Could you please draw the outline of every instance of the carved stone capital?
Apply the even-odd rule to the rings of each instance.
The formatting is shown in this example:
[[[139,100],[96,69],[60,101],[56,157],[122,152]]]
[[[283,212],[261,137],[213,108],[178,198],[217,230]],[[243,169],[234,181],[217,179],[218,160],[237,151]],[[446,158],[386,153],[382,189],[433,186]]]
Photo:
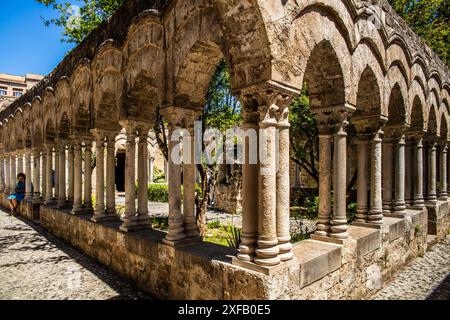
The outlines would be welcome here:
[[[259,122],[261,128],[273,126],[289,127],[289,123],[288,119],[289,113],[289,106],[293,98],[300,93],[292,89],[273,81],[269,81],[242,89],[235,93],[239,95],[241,101],[245,107],[244,110],[244,123],[252,123]]]
[[[379,115],[374,115],[370,116],[352,117],[352,123],[355,127],[358,133],[362,133],[375,134],[381,129],[379,128],[383,128],[386,123],[388,119],[387,117]]]
[[[168,122],[168,126],[169,130],[174,130],[178,128],[183,128],[184,126],[184,118],[186,114],[186,109],[184,108],[172,106],[168,106],[161,109],[160,111],[162,115]]]

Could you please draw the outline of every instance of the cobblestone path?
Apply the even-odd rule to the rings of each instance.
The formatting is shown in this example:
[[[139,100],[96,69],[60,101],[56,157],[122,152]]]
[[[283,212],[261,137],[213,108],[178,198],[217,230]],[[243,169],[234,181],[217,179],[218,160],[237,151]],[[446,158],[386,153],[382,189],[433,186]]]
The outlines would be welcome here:
[[[419,257],[397,275],[394,280],[373,296],[373,299],[382,300],[423,300],[427,299],[436,300],[450,300],[450,236],[444,241],[435,245],[422,257]]]
[[[30,225],[19,218],[13,217],[0,209],[0,299],[24,299],[35,300],[39,299],[58,300],[68,299],[72,300],[139,299],[151,299],[146,295],[132,286],[132,285],[116,276],[92,259],[76,251],[50,235],[38,226]]]

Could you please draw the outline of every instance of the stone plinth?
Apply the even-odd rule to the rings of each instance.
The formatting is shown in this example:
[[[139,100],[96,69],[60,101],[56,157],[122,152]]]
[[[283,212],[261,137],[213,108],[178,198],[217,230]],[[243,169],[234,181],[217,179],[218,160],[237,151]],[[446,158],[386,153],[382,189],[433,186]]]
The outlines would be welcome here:
[[[298,243],[293,249],[294,255],[298,256],[298,262],[300,265],[300,287],[303,288],[317,281],[327,275],[340,268],[342,264],[342,247],[336,244],[326,243],[313,240],[308,240]]]
[[[428,234],[431,235],[437,236],[437,240],[444,238],[447,235],[450,228],[450,216],[448,202],[446,201],[437,201],[436,205],[427,205],[428,213]]]

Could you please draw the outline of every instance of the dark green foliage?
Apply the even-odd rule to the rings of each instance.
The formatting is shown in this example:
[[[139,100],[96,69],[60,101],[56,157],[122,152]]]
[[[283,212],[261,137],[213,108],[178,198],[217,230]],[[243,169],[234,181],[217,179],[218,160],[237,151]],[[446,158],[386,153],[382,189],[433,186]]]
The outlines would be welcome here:
[[[225,229],[229,234],[226,238],[227,243],[229,247],[236,249],[238,249],[241,242],[241,229],[231,225],[227,226],[226,225]]]
[[[356,216],[356,211],[357,203],[353,202],[349,204],[347,208],[347,216],[348,224],[350,224],[355,220]]]
[[[120,6],[125,0],[79,0],[79,2],[69,1],[45,0],[37,0],[35,1],[53,9],[58,12],[58,17],[48,20],[44,18],[43,19],[46,26],[51,24],[64,28],[62,41],[72,43],[78,44],[103,21],[108,19]],[[81,23],[79,24],[79,28],[73,28],[70,22],[73,16],[73,11],[70,6],[74,4],[78,5],[80,8]]]
[[[210,229],[218,229],[220,226],[220,221],[216,220],[214,221],[212,221],[207,223],[207,227]]]
[[[152,185],[148,185],[148,197],[149,201],[156,202],[160,202],[165,203],[163,202],[168,202],[168,185],[164,184],[150,184]]]
[[[168,230],[168,218],[166,217],[155,217],[153,216],[149,218],[153,228],[159,230]]]
[[[295,162],[313,178],[318,183],[319,179],[318,174],[318,134],[317,123],[315,117],[310,110],[310,100],[308,94],[307,87],[304,86],[302,94],[291,102],[289,119],[291,126],[290,131],[291,155],[291,159]]]
[[[417,0],[413,1],[409,0],[388,0],[397,13],[403,18],[416,34],[423,38],[424,42],[433,49],[436,54],[450,67],[450,0]]]
[[[154,182],[157,183],[161,183],[165,182],[166,178],[164,172],[161,170],[155,167],[153,171],[154,171]]]

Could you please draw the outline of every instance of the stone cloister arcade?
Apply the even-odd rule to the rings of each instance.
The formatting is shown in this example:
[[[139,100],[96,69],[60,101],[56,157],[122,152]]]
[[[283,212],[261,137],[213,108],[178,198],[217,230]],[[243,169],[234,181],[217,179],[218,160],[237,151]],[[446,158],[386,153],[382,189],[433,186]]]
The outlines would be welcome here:
[[[109,21],[103,24],[61,62],[59,66],[37,86],[0,114],[0,186],[4,196],[12,192],[15,184],[17,161],[22,161],[27,180],[26,201],[31,208],[40,207],[41,225],[133,280],[159,297],[182,298],[295,298],[338,297],[364,296],[372,290],[364,285],[367,276],[357,259],[369,255],[365,262],[374,261],[388,249],[409,248],[381,270],[384,277],[426,246],[426,237],[407,227],[408,222],[430,229],[431,219],[435,229],[448,228],[448,159],[450,83],[448,70],[432,51],[422,43],[384,1],[340,0],[286,0],[191,0],[156,1],[128,0]],[[230,63],[232,87],[243,108],[243,129],[258,128],[273,140],[273,129],[279,129],[279,159],[270,159],[269,164],[243,164],[243,219],[242,242],[238,253],[201,242],[195,221],[195,165],[178,165],[169,160],[169,232],[152,237],[147,206],[148,156],[146,139],[156,120],[156,109],[160,106],[170,134],[179,127],[192,132],[194,122],[202,113],[208,86],[217,64],[223,57]],[[319,224],[312,239],[292,246],[289,233],[289,102],[299,94],[304,83],[308,85],[312,110],[318,121],[320,136]],[[358,144],[357,219],[350,227],[347,222],[347,125],[350,120],[356,128]],[[119,221],[115,209],[114,168],[116,135],[126,129],[125,210],[123,221]],[[95,190],[92,190],[92,172],[88,161],[94,153],[96,160]],[[402,238],[392,236],[391,222],[403,226]],[[178,142],[169,142],[169,153],[177,147]],[[323,278],[334,284],[324,289]],[[279,164],[278,172],[271,164],[277,160]],[[147,247],[137,240],[153,242]],[[333,274],[338,274],[341,280],[334,282]],[[196,275],[195,265],[204,273]],[[134,160],[138,154],[137,175]],[[383,233],[387,227],[387,241]]]

